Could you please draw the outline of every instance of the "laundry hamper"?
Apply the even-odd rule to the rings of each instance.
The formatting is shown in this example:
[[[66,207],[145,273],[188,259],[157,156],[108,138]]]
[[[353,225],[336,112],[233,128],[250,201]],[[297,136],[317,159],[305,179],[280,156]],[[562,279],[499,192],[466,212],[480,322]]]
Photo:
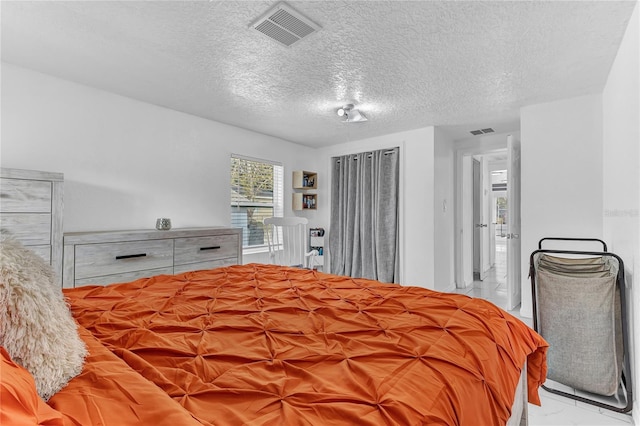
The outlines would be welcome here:
[[[530,275],[532,287],[533,315],[534,329],[549,342],[548,359],[548,379],[584,392],[579,396],[548,386],[542,386],[548,391],[614,411],[627,412],[632,409],[632,387],[629,362],[624,273],[624,263],[616,254],[608,253],[605,242],[595,239],[559,238],[543,238],[539,243],[539,248],[530,255]],[[552,250],[541,248],[544,240],[579,242],[594,241],[601,243],[604,251]],[[596,395],[619,398],[624,395],[626,406],[604,402]]]

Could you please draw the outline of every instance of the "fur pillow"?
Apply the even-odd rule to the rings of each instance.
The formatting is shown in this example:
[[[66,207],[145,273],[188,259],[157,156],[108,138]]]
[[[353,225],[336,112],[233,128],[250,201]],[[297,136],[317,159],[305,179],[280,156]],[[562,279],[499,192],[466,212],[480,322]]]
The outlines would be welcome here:
[[[54,274],[52,268],[39,256],[9,237],[4,236],[0,238],[0,345],[5,347],[14,361],[29,371],[34,377],[38,393],[45,401],[66,385],[69,380],[81,372],[86,354],[86,348],[78,333],[77,325],[72,317],[61,290],[53,281]]]

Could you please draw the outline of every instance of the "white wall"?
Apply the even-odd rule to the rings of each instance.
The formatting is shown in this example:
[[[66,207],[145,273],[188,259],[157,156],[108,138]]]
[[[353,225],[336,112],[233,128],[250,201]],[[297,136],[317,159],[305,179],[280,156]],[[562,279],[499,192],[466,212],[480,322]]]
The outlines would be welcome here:
[[[285,168],[285,214],[291,214],[291,171],[295,169],[319,170],[319,207],[317,212],[295,212],[310,218],[310,225],[328,228],[329,160],[331,156],[384,147],[401,146],[401,194],[404,212],[401,219],[402,281],[415,285],[434,288],[434,198],[434,131],[432,127],[339,145],[319,151],[275,138],[145,103],[4,63],[2,67],[2,143],[0,164],[4,167],[34,169],[65,173],[65,232],[95,230],[153,228],[157,217],[170,217],[174,227],[230,225],[229,157],[232,153],[281,162]],[[257,257],[244,258],[245,262],[263,260]]]
[[[453,140],[440,129],[436,127],[434,146],[434,285],[434,289],[441,291],[453,291],[455,287],[454,253],[454,159]]]
[[[539,240],[544,237],[581,237],[602,238],[603,185],[602,144],[602,95],[589,95],[526,107],[521,109],[521,187],[522,299],[521,316],[532,317],[531,290],[528,275],[529,256],[537,247]],[[587,249],[598,249],[598,246],[580,246]],[[546,244],[543,248],[554,248]]]
[[[312,149],[271,137],[138,101],[3,63],[2,68],[2,96],[1,167],[21,168],[61,172],[65,175],[64,216],[64,232],[93,230],[153,228],[157,217],[170,217],[174,227],[230,225],[229,158],[232,153],[282,162],[285,169],[285,188],[291,188],[291,170],[304,168],[314,170],[317,164]],[[285,190],[285,211],[291,212],[291,191]]]
[[[319,196],[329,200],[330,157],[399,146],[401,154],[400,181],[400,228],[401,240],[400,255],[401,263],[400,282],[404,284],[424,287],[433,289],[435,285],[434,273],[434,127],[403,132],[331,146],[318,151],[325,164],[320,170],[325,170],[327,186],[319,188]],[[328,229],[330,210],[322,210],[320,222]]]
[[[640,292],[637,287],[640,283],[640,122],[640,82],[639,53],[640,47],[639,20],[639,8],[637,4],[608,78],[603,95],[603,138],[604,142],[603,163],[603,215],[604,237],[608,243],[610,250],[620,256],[625,263],[626,278],[632,354],[631,361],[635,391],[634,407],[638,407],[638,386],[640,386],[640,369],[637,362],[640,351]],[[636,425],[640,425],[640,415],[634,415]]]

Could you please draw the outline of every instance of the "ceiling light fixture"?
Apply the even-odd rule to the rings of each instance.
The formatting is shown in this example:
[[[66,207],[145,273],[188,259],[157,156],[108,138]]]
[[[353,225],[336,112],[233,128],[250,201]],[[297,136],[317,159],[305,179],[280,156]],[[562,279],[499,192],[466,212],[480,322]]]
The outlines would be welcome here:
[[[357,109],[355,109],[353,104],[348,104],[337,110],[337,115],[341,117],[346,117],[343,121],[348,123],[355,122],[364,122],[368,121],[367,117],[363,114]]]

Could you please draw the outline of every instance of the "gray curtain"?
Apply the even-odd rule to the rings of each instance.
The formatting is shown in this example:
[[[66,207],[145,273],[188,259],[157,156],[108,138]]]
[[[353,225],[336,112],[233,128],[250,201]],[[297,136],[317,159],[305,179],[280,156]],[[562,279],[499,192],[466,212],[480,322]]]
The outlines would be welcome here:
[[[335,274],[374,279],[385,282],[398,282],[399,261],[398,247],[399,148],[396,148],[343,156],[333,158],[331,182],[331,209],[329,243],[331,272]]]

